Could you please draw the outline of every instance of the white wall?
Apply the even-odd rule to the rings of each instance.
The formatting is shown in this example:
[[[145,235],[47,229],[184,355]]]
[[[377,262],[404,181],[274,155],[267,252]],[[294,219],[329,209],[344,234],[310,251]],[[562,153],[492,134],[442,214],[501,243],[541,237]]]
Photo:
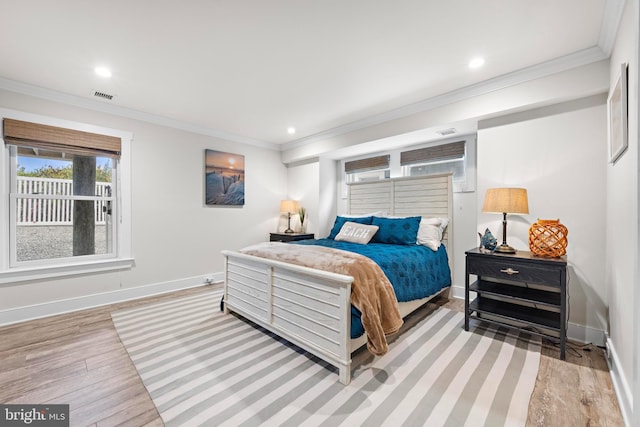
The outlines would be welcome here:
[[[621,62],[629,63],[629,112],[629,148],[615,164],[607,166],[606,181],[606,225],[605,229],[606,267],[605,283],[608,290],[610,333],[609,345],[611,358],[612,375],[623,413],[629,424],[640,425],[640,332],[638,310],[640,299],[638,266],[639,262],[638,209],[639,188],[638,161],[638,94],[639,4],[638,0],[627,0],[610,63],[610,88],[615,84]]]
[[[291,198],[299,201],[301,205],[308,209],[309,220],[306,232],[314,233],[316,238],[323,238],[327,236],[332,226],[335,215],[337,198],[336,191],[336,161],[325,158],[317,158],[310,160],[287,166],[288,180],[288,193]],[[291,225],[296,230],[299,225],[298,218],[294,218]]]
[[[289,165],[287,168],[287,174],[288,188],[287,193],[289,198],[299,201],[300,206],[306,207],[308,218],[304,220],[307,221],[306,232],[311,233],[317,233],[318,227],[318,217],[320,177],[318,160],[315,160],[303,162],[296,165]],[[298,215],[294,216],[291,221],[292,227],[295,231],[299,231],[300,225]],[[280,222],[279,231],[286,229],[286,217],[282,217],[285,218]]]
[[[7,91],[0,91],[0,107],[133,132],[132,153],[132,207],[134,268],[123,271],[4,285],[0,285],[0,314],[10,314],[1,318],[20,317],[20,309],[30,305],[29,315],[48,314],[54,301],[80,299],[73,303],[60,304],[56,307],[77,307],[85,302],[93,304],[123,295],[130,296],[202,283],[202,276],[223,272],[223,258],[219,251],[226,249],[238,249],[249,244],[267,240],[269,231],[274,231],[277,225],[279,202],[286,194],[287,172],[277,151],[225,141],[210,137],[57,103]],[[203,200],[204,149],[227,151],[244,155],[246,163],[246,203],[244,207],[207,207]],[[97,298],[81,299],[94,295],[106,295],[103,299]],[[4,235],[1,244],[7,244]]]
[[[452,273],[452,280],[453,286],[451,292],[451,296],[457,298],[464,298],[465,286],[465,268],[466,260],[465,251],[477,247],[479,243],[479,239],[477,235],[476,216],[477,201],[476,192],[453,193],[453,223],[454,251],[448,255],[453,258],[454,269]]]
[[[518,250],[528,250],[528,232],[530,225],[538,219],[558,219],[569,229],[567,254],[569,269],[568,289],[569,305],[569,337],[602,345],[607,327],[607,309],[604,267],[605,250],[602,233],[605,222],[606,135],[606,117],[605,96],[603,95],[480,123],[478,134],[478,181],[477,204],[478,231],[488,228],[502,241],[502,215],[481,213],[486,189],[494,187],[524,187],[528,190],[529,215],[508,215],[507,242]]]
[[[324,158],[320,158],[319,163],[320,170],[319,173],[321,185],[320,184],[318,221],[318,228],[317,237],[324,237],[328,236],[333,225],[337,210],[338,196],[338,191],[337,180],[339,169],[339,163],[331,159]]]

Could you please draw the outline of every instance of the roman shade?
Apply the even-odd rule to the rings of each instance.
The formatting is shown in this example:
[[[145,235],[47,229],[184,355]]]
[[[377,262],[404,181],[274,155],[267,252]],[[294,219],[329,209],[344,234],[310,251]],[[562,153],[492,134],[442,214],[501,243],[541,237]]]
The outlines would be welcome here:
[[[346,173],[352,173],[365,171],[370,170],[384,169],[389,168],[390,160],[390,155],[381,155],[383,156],[378,156],[362,159],[345,162],[344,168]]]
[[[459,141],[440,145],[401,152],[400,162],[402,166],[414,164],[425,163],[448,160],[463,159],[465,152],[465,141]]]
[[[18,146],[51,151],[62,151],[69,154],[87,156],[97,156],[119,158],[121,151],[121,139],[117,137],[69,129],[23,121],[5,118],[3,122],[3,132],[5,143]]]

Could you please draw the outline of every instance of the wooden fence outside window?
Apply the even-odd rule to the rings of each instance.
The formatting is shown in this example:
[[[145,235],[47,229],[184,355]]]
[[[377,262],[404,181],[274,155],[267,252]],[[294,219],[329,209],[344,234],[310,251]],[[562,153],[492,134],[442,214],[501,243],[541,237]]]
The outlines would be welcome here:
[[[42,225],[73,225],[73,205],[74,201],[67,198],[21,198],[20,194],[55,196],[73,196],[73,180],[30,177],[17,176],[17,226]],[[95,217],[96,225],[105,225],[106,214],[103,208],[106,206],[107,200],[95,200]],[[107,197],[107,187],[113,185],[108,182],[96,182],[96,197]]]

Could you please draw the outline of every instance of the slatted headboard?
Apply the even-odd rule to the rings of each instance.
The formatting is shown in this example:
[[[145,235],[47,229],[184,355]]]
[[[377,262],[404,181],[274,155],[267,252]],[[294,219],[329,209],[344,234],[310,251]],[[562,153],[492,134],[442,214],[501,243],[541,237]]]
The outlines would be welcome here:
[[[437,217],[445,217],[449,219],[449,225],[445,231],[443,240],[448,252],[450,266],[453,272],[453,228],[452,224],[453,214],[452,174],[440,174],[415,177],[409,177],[397,178],[380,181],[362,182],[349,184],[348,214],[364,214],[381,211],[385,212],[391,216],[421,216],[426,218]]]

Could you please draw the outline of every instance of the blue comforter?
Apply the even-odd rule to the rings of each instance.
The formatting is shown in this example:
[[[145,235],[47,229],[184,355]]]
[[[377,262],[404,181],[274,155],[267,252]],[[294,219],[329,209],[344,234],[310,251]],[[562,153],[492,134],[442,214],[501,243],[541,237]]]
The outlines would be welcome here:
[[[429,296],[446,287],[451,285],[451,274],[446,251],[443,245],[435,252],[427,247],[420,245],[395,245],[380,243],[359,244],[329,239],[295,241],[290,243],[306,245],[316,245],[354,252],[368,257],[378,264],[393,286],[398,301],[403,302],[419,299]],[[356,338],[364,333],[360,317],[360,312],[352,305],[352,316],[351,337]]]

